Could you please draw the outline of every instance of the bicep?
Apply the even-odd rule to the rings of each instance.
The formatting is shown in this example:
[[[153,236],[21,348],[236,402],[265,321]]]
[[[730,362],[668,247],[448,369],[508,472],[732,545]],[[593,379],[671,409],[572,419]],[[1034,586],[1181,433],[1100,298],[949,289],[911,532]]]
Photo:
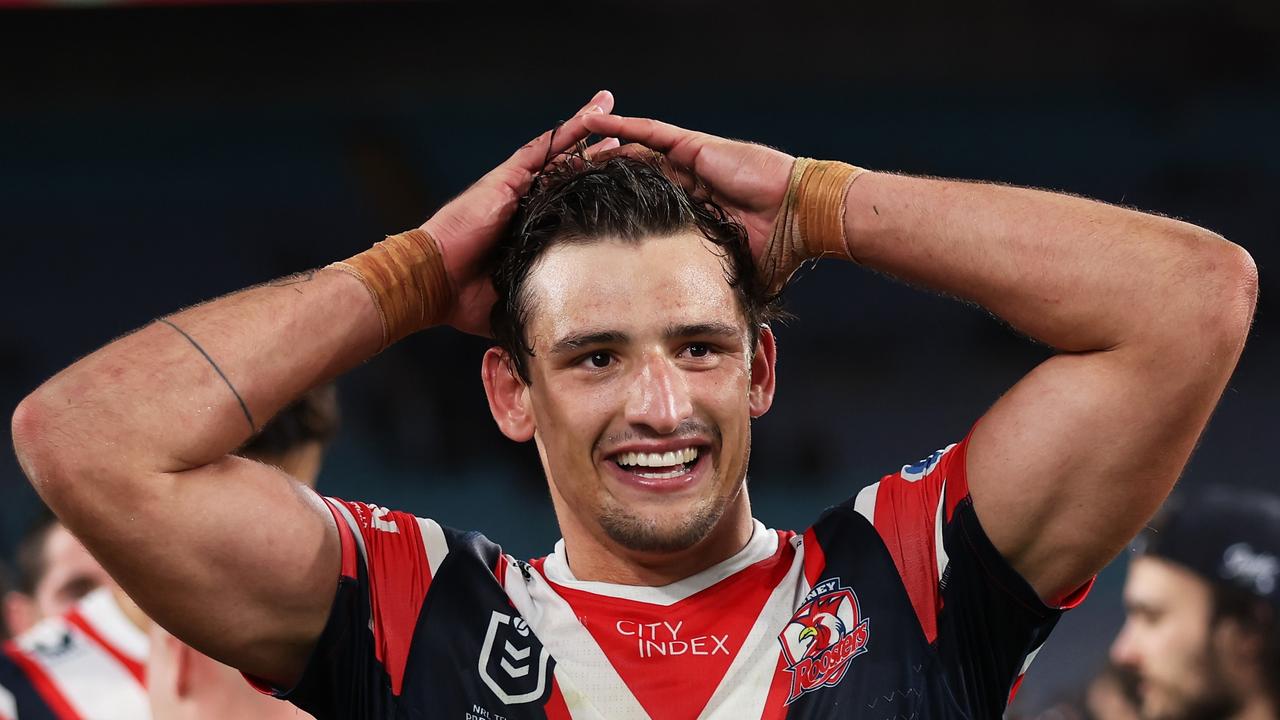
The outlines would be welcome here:
[[[340,568],[340,543],[332,516],[321,498],[277,468],[229,455],[217,462],[193,470],[162,474],[133,486],[140,489],[128,499],[131,507],[109,506],[103,510],[117,517],[88,523],[89,532],[102,536],[84,538],[122,587],[155,621],[198,650],[251,674],[284,683],[295,680],[323,629],[333,599]]]
[[[1137,357],[1123,349],[1100,352],[1056,355],[1021,380],[984,415],[971,434],[966,468],[974,509],[993,544],[1048,603],[1053,604],[1099,571],[1136,534],[1166,496],[1188,458],[1221,388],[1187,378],[1186,368],[1162,367],[1159,358]]]

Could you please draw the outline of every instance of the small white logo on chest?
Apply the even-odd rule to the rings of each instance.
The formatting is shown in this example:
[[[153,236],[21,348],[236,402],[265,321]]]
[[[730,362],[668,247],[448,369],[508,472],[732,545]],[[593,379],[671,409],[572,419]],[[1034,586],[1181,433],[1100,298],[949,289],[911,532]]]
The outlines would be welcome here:
[[[620,635],[635,638],[639,656],[643,658],[649,658],[673,656],[707,656],[720,654],[729,655],[727,647],[728,634],[718,635],[713,633],[691,637],[680,637],[684,621],[646,623],[625,619],[616,621],[615,628]]]

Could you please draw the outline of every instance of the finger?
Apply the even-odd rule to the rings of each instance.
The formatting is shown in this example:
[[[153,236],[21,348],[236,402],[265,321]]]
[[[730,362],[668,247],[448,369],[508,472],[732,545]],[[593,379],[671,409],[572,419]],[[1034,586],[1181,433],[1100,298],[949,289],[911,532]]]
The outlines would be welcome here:
[[[620,141],[616,138],[606,138],[586,148],[585,154],[589,158],[594,159],[605,153],[618,149],[620,145]]]
[[[596,94],[588,104],[582,108],[577,115],[552,130],[543,133],[514,153],[508,161],[516,164],[526,170],[532,172],[541,168],[548,156],[555,156],[588,136],[592,133],[583,126],[583,118],[591,115],[609,113],[612,109],[614,101],[612,94],[605,89]]]
[[[589,156],[595,161],[603,162],[615,157],[625,157],[652,162],[654,158],[666,159],[661,153],[640,143],[628,143]],[[692,173],[685,168],[672,162],[665,161],[661,164],[666,174],[688,192],[693,193],[699,190],[698,180]]]
[[[632,118],[604,113],[582,117],[585,127],[591,132],[603,135],[612,136],[641,144],[665,154],[678,164],[691,165],[696,153],[696,149],[703,134],[651,119],[643,118]]]
[[[599,90],[588,103],[578,110],[575,116],[584,114],[594,106],[601,107],[606,113],[612,110],[614,99],[611,92],[607,90]]]

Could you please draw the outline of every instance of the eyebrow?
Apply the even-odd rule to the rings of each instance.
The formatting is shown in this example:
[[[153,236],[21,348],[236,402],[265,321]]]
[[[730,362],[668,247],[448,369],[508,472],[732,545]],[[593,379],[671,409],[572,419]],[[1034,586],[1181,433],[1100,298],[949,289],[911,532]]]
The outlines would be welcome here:
[[[557,341],[549,350],[549,354],[554,355],[575,352],[587,347],[610,344],[615,345],[624,344],[630,341],[631,336],[624,332],[616,330],[590,330],[572,334]],[[731,324],[719,322],[668,325],[664,330],[664,337],[671,339],[685,339],[699,337],[714,337],[737,340],[742,337],[741,329]]]
[[[671,325],[666,328],[664,333],[667,338],[677,338],[681,339],[697,337],[716,337],[724,339],[738,339],[742,337],[742,329],[730,324],[719,322],[702,323],[679,325]]]
[[[548,352],[553,355],[577,351],[590,346],[606,344],[622,344],[627,342],[630,336],[620,331],[607,330],[603,331],[588,331],[570,335],[556,342]]]

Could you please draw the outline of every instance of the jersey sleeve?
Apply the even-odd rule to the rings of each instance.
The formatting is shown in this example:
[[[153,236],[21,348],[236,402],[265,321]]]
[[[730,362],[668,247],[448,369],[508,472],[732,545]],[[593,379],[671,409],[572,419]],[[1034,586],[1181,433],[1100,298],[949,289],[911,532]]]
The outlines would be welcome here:
[[[341,537],[341,572],[329,619],[300,681],[291,689],[270,688],[250,679],[261,689],[296,704],[320,720],[331,718],[390,718],[404,683],[406,663],[435,579],[450,553],[450,537],[456,534],[433,521],[370,504],[325,498]]]
[[[966,475],[967,440],[936,452],[862,490],[853,501],[854,510],[872,523],[892,558],[926,638],[945,665],[951,690],[982,717],[999,717],[1017,689],[1022,676],[1063,612],[1082,601],[1092,583],[1086,584],[1059,607],[1048,607],[991,543],[974,512]]]

